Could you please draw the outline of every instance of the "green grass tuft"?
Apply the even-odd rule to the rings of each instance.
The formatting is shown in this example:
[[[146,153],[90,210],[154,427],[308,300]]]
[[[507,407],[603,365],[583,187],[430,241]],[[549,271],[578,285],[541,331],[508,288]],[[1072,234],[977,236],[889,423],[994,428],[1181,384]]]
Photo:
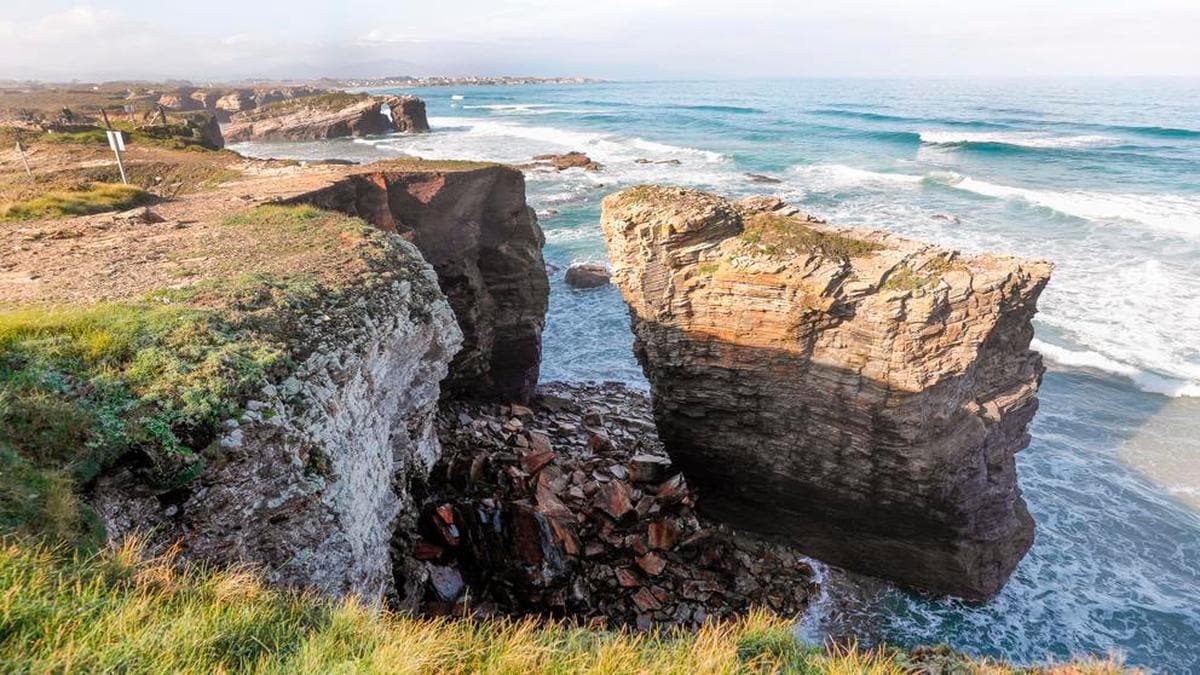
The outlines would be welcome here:
[[[275,113],[300,108],[313,108],[322,110],[337,111],[370,99],[369,95],[344,92],[331,92],[312,96],[295,97],[273,102],[254,110],[252,115],[264,111]]]
[[[748,243],[757,246],[759,251],[769,256],[784,255],[799,252],[813,253],[833,258],[845,259],[866,256],[884,247],[880,244],[835,233],[819,231],[795,218],[763,213],[750,216],[746,221],[741,238]]]
[[[12,203],[0,208],[0,222],[49,218],[59,218],[127,209],[152,202],[154,197],[140,188],[132,186],[107,183],[92,183],[79,190],[50,192],[37,197]]]
[[[85,307],[43,307],[0,309],[0,449],[10,470],[0,472],[0,495],[38,494],[37,500],[0,499],[0,520],[11,530],[61,541],[85,539],[88,532],[82,511],[54,494],[85,484],[116,460],[133,454],[150,481],[168,487],[185,482],[203,467],[202,451],[215,439],[220,422],[238,412],[238,401],[267,382],[268,374],[287,365],[286,352],[280,343],[230,324],[213,311],[157,305],[112,303]]]

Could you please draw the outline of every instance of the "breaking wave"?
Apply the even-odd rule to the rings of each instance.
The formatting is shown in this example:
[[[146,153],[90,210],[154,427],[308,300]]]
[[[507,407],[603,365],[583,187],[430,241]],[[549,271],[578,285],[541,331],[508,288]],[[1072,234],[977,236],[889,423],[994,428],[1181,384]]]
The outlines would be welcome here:
[[[1058,135],[1035,132],[971,132],[949,131],[920,131],[920,142],[928,145],[958,147],[987,146],[1008,146],[1021,148],[1050,149],[1064,148],[1069,149],[1103,147],[1119,144],[1119,139],[1101,134]]]
[[[1200,197],[1174,194],[1116,193],[1085,191],[1048,191],[999,185],[949,172],[930,173],[930,180],[958,189],[989,197],[1003,199],[1018,199],[1033,205],[1048,208],[1063,214],[1093,221],[1124,221],[1144,224],[1158,230],[1192,238],[1200,237]]]
[[[1120,376],[1129,380],[1142,391],[1172,397],[1200,397],[1200,384],[1156,374],[1116,360],[1098,352],[1087,350],[1072,350],[1034,338],[1030,347],[1039,352],[1052,362],[1065,367],[1099,371]]]

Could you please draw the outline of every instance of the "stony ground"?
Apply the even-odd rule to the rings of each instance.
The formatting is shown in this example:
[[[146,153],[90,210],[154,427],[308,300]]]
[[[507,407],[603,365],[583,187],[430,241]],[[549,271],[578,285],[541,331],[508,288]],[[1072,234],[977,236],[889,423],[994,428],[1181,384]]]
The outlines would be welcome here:
[[[657,438],[646,395],[616,383],[594,384],[543,384],[532,407],[451,402],[444,404],[439,426],[444,458],[435,470],[422,522],[423,539],[413,548],[430,573],[424,607],[431,614],[472,612],[558,615],[644,629],[654,625],[698,626],[713,618],[726,618],[760,606],[790,617],[801,613],[816,591],[812,570],[801,555],[785,546],[737,533],[703,519],[696,511],[698,497],[673,468]]]

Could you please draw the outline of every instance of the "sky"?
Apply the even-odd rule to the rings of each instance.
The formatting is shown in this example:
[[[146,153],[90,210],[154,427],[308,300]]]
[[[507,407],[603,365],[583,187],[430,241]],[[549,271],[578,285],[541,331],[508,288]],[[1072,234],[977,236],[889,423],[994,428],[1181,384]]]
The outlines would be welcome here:
[[[913,77],[1200,76],[1200,0],[809,0],[389,0],[344,0],[337,2],[235,0],[112,0],[102,3],[0,0],[0,78],[69,80],[182,78],[199,82],[248,78],[373,77],[392,75],[577,75],[615,79],[715,79],[756,77]]]

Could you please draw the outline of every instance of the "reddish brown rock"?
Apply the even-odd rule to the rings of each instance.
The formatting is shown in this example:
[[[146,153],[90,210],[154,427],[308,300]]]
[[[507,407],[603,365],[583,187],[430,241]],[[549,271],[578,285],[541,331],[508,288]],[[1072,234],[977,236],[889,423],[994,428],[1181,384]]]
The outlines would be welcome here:
[[[409,95],[390,98],[387,100],[394,130],[404,133],[418,133],[430,131],[426,113],[426,103],[418,97]]]
[[[662,573],[666,566],[666,562],[660,555],[653,553],[646,553],[637,559],[638,566],[646,573],[651,576],[656,576]]]
[[[679,534],[678,529],[674,524],[669,521],[660,521],[649,523],[647,535],[649,547],[664,550],[673,548],[678,541]]]
[[[627,467],[635,456],[667,463],[653,430],[647,398],[613,383],[604,385],[558,385],[541,389],[524,420],[527,427],[571,430],[554,432],[555,458],[532,476],[520,466],[525,456],[519,449],[530,432],[510,433],[504,428],[518,410],[512,405],[459,400],[444,401],[438,429],[446,453],[433,474],[431,505],[455,503],[455,521],[463,532],[458,546],[446,548],[437,562],[459,567],[472,591],[467,595],[474,604],[517,614],[568,614],[580,620],[602,619],[609,625],[648,628],[654,625],[700,626],[709,616],[729,617],[761,605],[784,614],[799,614],[814,590],[811,571],[792,550],[699,521],[685,481],[678,474],[663,486],[672,499],[663,501],[648,492],[651,484],[629,486]],[[611,445],[599,452],[587,448],[587,434],[577,431],[586,421],[589,426],[605,428]],[[437,594],[426,598],[425,612],[440,615],[447,610]],[[426,512],[430,522],[441,518],[432,505]],[[615,496],[619,507],[601,508]],[[638,504],[630,511],[622,497]],[[653,602],[660,608],[646,613]]]
[[[719,197],[690,190],[641,186],[605,198],[602,221],[616,281],[631,309],[637,355],[651,384],[659,433],[674,463],[698,490],[704,511],[739,526],[787,536],[806,552],[830,562],[935,592],[981,600],[998,591],[1032,542],[1034,526],[1019,492],[1013,454],[1026,445],[1043,368],[1040,356],[1029,349],[1036,300],[1049,278],[1049,264],[995,256],[967,256],[879,232],[839,230],[762,199],[738,207]]]
[[[549,284],[542,255],[544,237],[533,212],[526,203],[524,177],[519,171],[505,166],[447,162],[445,170],[406,170],[400,162],[394,171],[381,164],[344,176],[326,188],[292,198],[287,203],[306,203],[360,217],[383,230],[397,232],[414,243],[437,272],[439,285],[449,301],[464,335],[464,342],[442,387],[445,396],[528,402],[537,383],[541,354],[541,336],[548,304]]]
[[[613,518],[619,520],[623,518],[633,510],[628,487],[622,481],[612,480],[602,485],[597,493],[596,506]]]
[[[535,156],[533,166],[549,166],[558,171],[574,168],[580,168],[586,171],[598,171],[603,169],[602,165],[594,161],[584,153],[576,151],[572,151],[564,154],[548,154]]]

